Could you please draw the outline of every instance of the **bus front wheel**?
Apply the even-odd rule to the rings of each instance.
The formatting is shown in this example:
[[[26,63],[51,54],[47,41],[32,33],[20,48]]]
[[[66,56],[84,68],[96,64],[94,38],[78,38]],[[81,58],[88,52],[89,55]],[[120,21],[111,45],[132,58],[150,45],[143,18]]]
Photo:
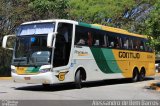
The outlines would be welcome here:
[[[81,83],[82,81],[82,76],[80,70],[78,70],[75,76],[75,85],[77,89],[81,89],[82,87]]]
[[[50,88],[51,86],[51,84],[42,84],[42,86],[46,89]]]

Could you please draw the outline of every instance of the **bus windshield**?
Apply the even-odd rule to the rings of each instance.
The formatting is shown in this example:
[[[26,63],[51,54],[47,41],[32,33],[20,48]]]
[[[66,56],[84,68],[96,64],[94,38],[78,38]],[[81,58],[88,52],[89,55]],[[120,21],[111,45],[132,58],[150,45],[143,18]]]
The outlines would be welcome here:
[[[47,37],[48,33],[54,32],[55,28],[55,23],[51,22],[47,23],[40,23],[24,24],[19,27],[16,33],[17,37],[16,43],[15,46],[14,57],[11,64],[21,66],[30,65],[28,66],[34,65],[38,66],[50,64],[51,58],[51,54],[52,50],[51,49],[47,47]]]
[[[47,35],[31,36],[31,35],[29,36],[22,36],[17,37],[15,48],[15,55],[13,60],[13,64],[22,65],[35,65],[50,64],[51,50],[51,49],[47,47]]]

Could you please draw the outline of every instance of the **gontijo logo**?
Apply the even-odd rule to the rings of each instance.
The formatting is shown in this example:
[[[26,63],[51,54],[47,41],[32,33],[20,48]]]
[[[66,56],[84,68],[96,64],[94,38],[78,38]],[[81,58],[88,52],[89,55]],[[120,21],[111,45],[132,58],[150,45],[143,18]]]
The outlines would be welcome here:
[[[70,71],[64,71],[66,72],[61,72],[57,75],[55,76],[57,77],[59,81],[61,81],[65,80],[65,75]]]
[[[139,59],[140,57],[140,53],[127,52],[119,52],[119,58],[130,58]]]

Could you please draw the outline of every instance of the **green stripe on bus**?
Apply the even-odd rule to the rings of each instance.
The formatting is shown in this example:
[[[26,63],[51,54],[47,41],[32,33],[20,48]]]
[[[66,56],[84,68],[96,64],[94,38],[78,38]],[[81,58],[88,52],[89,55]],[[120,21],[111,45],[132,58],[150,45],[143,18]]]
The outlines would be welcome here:
[[[79,26],[81,26],[90,28],[99,29],[103,29],[99,26],[94,25],[81,22],[79,22]]]
[[[101,30],[102,28],[99,26],[91,25],[92,28],[99,29]]]
[[[107,73],[121,73],[121,71],[118,66],[116,62],[113,54],[111,49],[100,48],[96,48],[92,47],[90,48],[93,55],[98,66],[102,72]]]
[[[77,23],[81,26],[87,27],[91,28],[91,24],[84,23],[82,22]]]
[[[104,56],[109,68],[111,68],[109,69],[113,71],[111,72],[118,73],[122,73],[121,69],[120,69],[114,56],[114,54],[112,50],[112,49],[101,48]]]
[[[40,67],[34,68],[36,67],[29,67],[26,69],[26,73],[37,73],[39,71]]]
[[[98,66],[102,72],[107,73],[113,73],[111,69],[109,67],[107,63],[103,53],[101,49],[100,48],[96,48],[92,47],[91,50],[94,57]]]

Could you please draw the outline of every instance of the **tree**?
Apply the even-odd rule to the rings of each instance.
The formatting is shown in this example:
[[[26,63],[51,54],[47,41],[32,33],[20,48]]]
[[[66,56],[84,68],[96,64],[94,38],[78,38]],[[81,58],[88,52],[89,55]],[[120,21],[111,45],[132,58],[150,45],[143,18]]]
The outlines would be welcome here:
[[[10,34],[14,34],[14,31],[17,26],[21,23],[27,19],[27,14],[28,8],[27,10],[27,5],[25,5],[29,2],[26,0],[1,0],[0,3],[0,18],[1,16],[0,25],[0,41],[2,41],[3,36],[6,35]],[[12,52],[13,51],[5,50],[0,47],[0,74],[4,73],[2,74],[5,75],[9,75],[10,73],[10,68]]]
[[[18,26],[22,23],[28,21],[43,19],[56,18],[67,18],[67,10],[66,12],[67,4],[68,0],[0,0],[0,39],[1,42],[4,35],[13,34],[17,26]],[[10,74],[10,71],[8,67],[10,67],[11,61],[12,51],[5,50],[0,47],[0,76],[3,72],[3,74]]]
[[[145,34],[146,34],[150,35],[152,40],[151,43],[155,48],[156,52],[156,53],[160,53],[160,15],[159,17],[160,11],[160,1],[158,0],[157,1],[154,5],[154,10],[150,13],[149,17],[145,22],[145,28],[144,26],[145,30],[145,32],[144,30]]]
[[[155,47],[156,51],[160,51],[160,35],[159,37],[160,29],[160,15],[159,17],[160,12],[159,7],[160,9],[160,1],[158,0],[110,0],[70,0],[69,3],[69,14],[70,18],[75,20],[82,21],[90,23],[96,23],[120,28],[125,29],[131,32],[136,33],[143,34],[148,36],[150,40],[150,44],[154,47]]]
[[[68,6],[67,5],[68,0],[31,0],[30,4],[29,2],[29,7],[32,11],[33,16],[34,16],[33,18],[34,20],[41,19],[58,18],[67,18],[67,11],[66,11]]]
[[[116,20],[117,22],[119,18],[123,16],[122,15],[126,9],[130,9],[131,8],[135,5],[135,1],[131,0],[115,0],[113,3],[113,0],[70,0],[69,3],[69,14],[71,18],[72,19],[79,20],[77,21],[82,21],[90,23],[95,23],[106,24],[105,19],[112,19],[112,23],[109,25],[113,25],[113,24]]]

